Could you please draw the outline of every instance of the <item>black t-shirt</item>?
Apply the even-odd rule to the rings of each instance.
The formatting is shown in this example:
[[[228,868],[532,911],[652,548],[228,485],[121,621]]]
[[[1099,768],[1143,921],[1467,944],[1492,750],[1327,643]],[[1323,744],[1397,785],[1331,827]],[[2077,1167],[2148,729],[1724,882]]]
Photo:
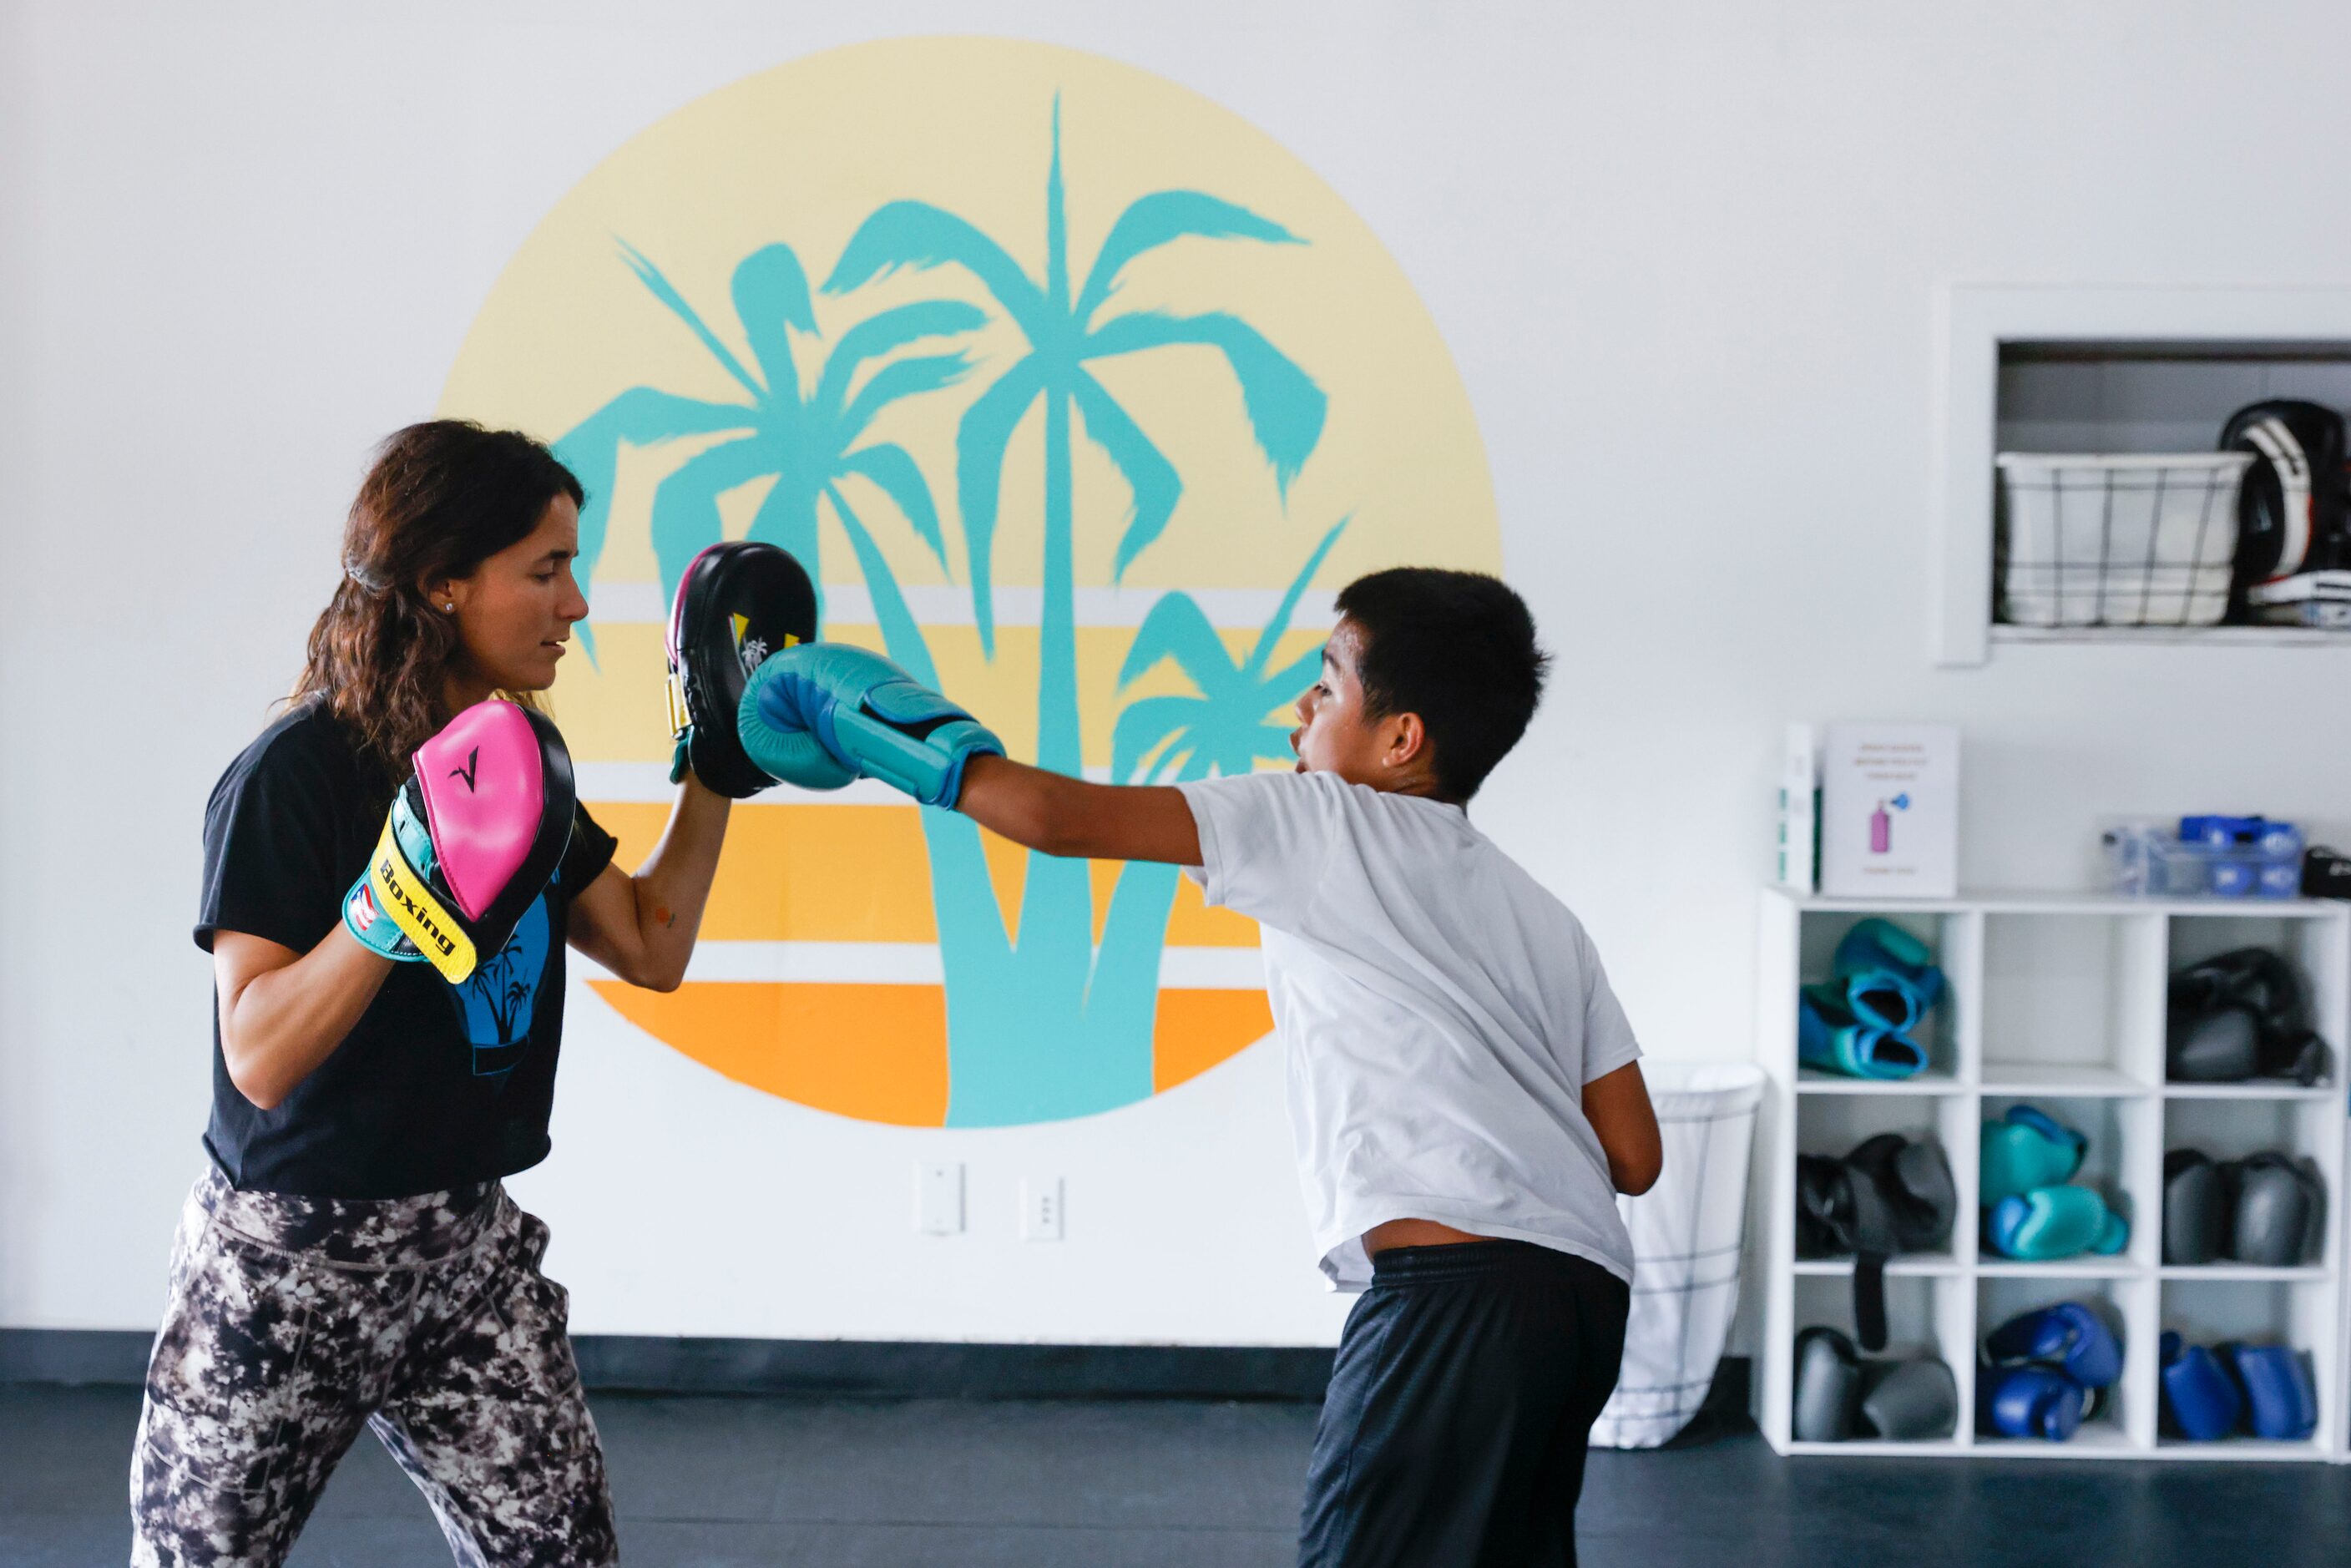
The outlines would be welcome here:
[[[581,808],[553,884],[525,915],[511,940],[463,986],[450,987],[427,963],[399,963],[342,1043],[274,1110],[247,1102],[228,1076],[214,1006],[214,1100],[205,1148],[238,1188],[322,1197],[381,1198],[445,1190],[520,1171],[545,1158],[564,1003],[565,945],[569,902],[610,864],[617,844]],[[209,952],[216,930],[245,932],[307,954],[340,923],[342,901],[371,854],[398,782],[359,749],[344,726],[321,705],[298,706],[262,733],[225,771],[207,804],[202,901],[194,940]]]

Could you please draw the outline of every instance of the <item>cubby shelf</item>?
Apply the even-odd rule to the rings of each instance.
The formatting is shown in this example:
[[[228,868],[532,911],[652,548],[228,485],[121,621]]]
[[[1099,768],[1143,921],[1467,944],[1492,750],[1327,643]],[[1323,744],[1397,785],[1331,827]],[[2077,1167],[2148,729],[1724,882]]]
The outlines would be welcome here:
[[[1801,897],[1772,889],[1762,899],[1759,963],[1759,1055],[1773,1083],[1759,1130],[1756,1201],[1765,1290],[1757,1421],[1777,1450],[1798,1455],[2266,1460],[2351,1458],[2346,1397],[2351,1332],[2346,1322],[2344,1047],[2351,1041],[2351,905],[2314,901],[2147,901],[2094,894],[1998,894],[1917,902]],[[1949,1157],[1962,1207],[1949,1253],[1895,1258],[1886,1268],[1891,1354],[1938,1354],[1951,1367],[1967,1418],[1949,1439],[1920,1443],[1797,1443],[1789,1429],[1794,1333],[1816,1322],[1851,1330],[1851,1260],[1794,1258],[1794,1165],[1797,1153],[1843,1153],[1865,1135],[1890,1129],[1935,1139]],[[2165,982],[2175,967],[2253,942],[2287,951],[2309,981],[2314,1024],[2334,1051],[2324,1083],[2179,1084],[2164,1082]],[[1801,982],[1822,977],[1837,940],[1860,917],[1891,918],[1935,945],[1950,988],[1920,1036],[1933,1065],[1917,1080],[1868,1083],[1799,1066],[1794,1024]],[[2328,1192],[2326,1233],[2316,1255],[2298,1267],[2162,1266],[2159,1256],[2163,1153],[2183,1144],[2228,1158],[2265,1147],[2285,1147],[2316,1165]],[[2101,1190],[2133,1224],[2122,1254],[2028,1264],[1993,1256],[1978,1239],[1978,1130],[2019,1101],[2041,1105],[2091,1134],[2091,1155],[2078,1179]],[[2095,1300],[2123,1332],[2126,1371],[2105,1412],[2065,1444],[1993,1437],[1972,1430],[1980,1337],[2014,1312],[2074,1297]],[[2169,1327],[2201,1343],[2231,1338],[2288,1343],[2310,1355],[2319,1391],[2319,1431],[2307,1442],[2184,1442],[2161,1434],[2157,1340]]]
[[[2106,1420],[2085,1423],[2070,1442],[2059,1444],[2038,1439],[1978,1436],[1971,1446],[1973,1451],[1995,1458],[2059,1458],[2144,1457],[2123,1427]],[[1823,1445],[1833,1449],[1838,1445]]]
[[[2339,1455],[2328,1453],[2317,1440],[2284,1441],[2238,1436],[2210,1442],[2199,1442],[2167,1436],[2158,1438],[2154,1457],[2158,1458],[2269,1462],[2340,1458]],[[1817,1445],[1823,1448],[1834,1448],[1838,1445]]]
[[[2090,1281],[2146,1278],[2157,1271],[2152,1268],[2116,1258],[2085,1257],[2053,1261],[2025,1261],[2003,1259],[1980,1260],[1975,1266],[1974,1273],[1980,1278],[2056,1281]]]
[[[2290,1082],[2258,1081],[2245,1083],[2170,1083],[2160,1086],[2163,1097],[2168,1100],[2228,1100],[2332,1103],[2343,1097],[2343,1090],[2328,1082],[2305,1088]]]
[[[1791,1440],[1781,1451],[1795,1455],[1833,1455],[1844,1457],[1866,1456],[1915,1458],[1959,1455],[1969,1451],[1965,1446],[1956,1441],[1927,1442],[1892,1442],[1860,1440],[1840,1443],[1799,1442]]]
[[[1930,1277],[1957,1275],[1963,1266],[1949,1255],[1926,1254],[1909,1254],[1889,1260],[1886,1270],[1890,1277]],[[1850,1257],[1840,1258],[1796,1260],[1792,1270],[1800,1277],[1851,1276],[1855,1261]]]
[[[1855,1079],[1807,1068],[1800,1070],[1797,1090],[1805,1094],[1845,1095],[1929,1095],[1961,1092],[1966,1087],[1949,1072],[1928,1071],[1901,1082]]]
[[[1987,1068],[1979,1090],[1986,1095],[2022,1097],[2090,1098],[2146,1093],[2149,1085],[2111,1069],[2080,1066],[2012,1062]]]

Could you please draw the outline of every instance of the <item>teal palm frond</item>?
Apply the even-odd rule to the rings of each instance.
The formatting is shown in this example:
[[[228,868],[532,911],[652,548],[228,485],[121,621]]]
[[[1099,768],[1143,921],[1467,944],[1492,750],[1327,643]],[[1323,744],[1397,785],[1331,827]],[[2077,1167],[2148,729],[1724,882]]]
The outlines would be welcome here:
[[[738,359],[717,337],[661,270],[624,241],[621,246],[625,261],[652,294],[679,317],[718,362],[757,399],[768,391],[743,366]]]
[[[580,483],[585,497],[580,509],[577,575],[583,582],[590,580],[609,528],[611,504],[621,445],[650,446],[687,436],[747,432],[756,427],[757,410],[742,405],[703,402],[644,386],[624,391],[554,443],[553,451]],[[581,641],[592,663],[596,657],[592,623],[580,624]]]
[[[1162,596],[1143,620],[1120,671],[1118,683],[1121,690],[1164,660],[1172,659],[1203,688],[1240,674],[1238,666],[1232,662],[1221,637],[1204,611],[1190,595],[1177,591]]]
[[[841,477],[855,475],[865,479],[888,496],[944,569],[948,565],[947,555],[935,503],[916,463],[904,448],[890,442],[855,449],[841,457]]]
[[[1172,772],[1179,779],[1201,779],[1213,770],[1228,776],[1249,772],[1259,758],[1288,756],[1287,730],[1266,723],[1268,714],[1295,697],[1297,686],[1284,692],[1243,672],[1188,594],[1170,593],[1161,600],[1145,624],[1167,612],[1156,631],[1160,653],[1141,667],[1171,658],[1196,687],[1198,695],[1164,695],[1140,699],[1124,706],[1113,729],[1113,779],[1128,782],[1146,782]]]
[[[1096,329],[1092,320],[1137,257],[1182,238],[1304,244],[1283,225],[1230,202],[1192,190],[1155,192],[1128,204],[1100,248],[1074,300],[1067,249],[1060,101],[1052,109],[1042,281],[968,221],[930,204],[902,200],[882,206],[859,226],[823,287],[827,293],[841,293],[901,268],[960,267],[977,280],[1023,333],[1028,352],[1003,370],[966,413],[957,437],[957,487],[975,611],[984,649],[993,654],[992,555],[1006,445],[1030,407],[1042,401],[1055,418],[1072,409],[1128,484],[1134,502],[1113,559],[1114,580],[1164,532],[1183,493],[1179,471],[1084,367],[1089,361],[1166,346],[1203,345],[1218,350],[1238,382],[1252,434],[1270,464],[1280,497],[1321,440],[1328,399],[1312,379],[1254,328],[1229,313],[1179,317],[1146,312],[1120,316]],[[1069,526],[1049,484],[1047,535]],[[1066,495],[1067,473],[1050,475]]]
[[[1164,594],[1145,616],[1119,674],[1121,690],[1160,664],[1171,660],[1193,685],[1197,695],[1154,695],[1125,705],[1113,729],[1113,778],[1123,782],[1146,781],[1172,771],[1180,779],[1205,777],[1211,768],[1228,776],[1249,771],[1259,759],[1288,757],[1288,727],[1266,722],[1269,713],[1294,702],[1320,668],[1320,645],[1270,674],[1266,668],[1309,582],[1349,522],[1343,519],[1329,529],[1289,586],[1246,660],[1237,662],[1206,613],[1187,593]]]
[[[1352,520],[1352,514],[1342,517],[1325,534],[1285,591],[1271,619],[1262,632],[1245,668],[1253,675],[1260,674],[1294,613],[1298,603],[1311,579]],[[1279,683],[1287,682],[1290,691],[1301,690],[1308,682],[1291,681],[1287,672],[1274,678]],[[1319,649],[1314,652],[1310,668],[1319,668]]]
[[[1213,312],[1189,318],[1139,311],[1112,319],[1089,337],[1087,358],[1093,359],[1175,345],[1206,346],[1221,352],[1242,392],[1245,411],[1257,444],[1274,469],[1278,487],[1282,495],[1320,441],[1327,413],[1328,397],[1312,379],[1252,327],[1229,313]]]
[[[1000,491],[1000,474],[1012,432],[1044,388],[1046,369],[1032,353],[999,377],[972,403],[958,425],[956,439],[956,494],[965,542],[975,615],[984,651],[993,651],[992,554]]]
[[[1199,733],[1213,712],[1213,701],[1204,697],[1173,695],[1143,698],[1123,707],[1113,728],[1112,777],[1118,781],[1139,782],[1170,766],[1180,768],[1190,756],[1195,747],[1179,743],[1156,759],[1156,765],[1146,774],[1143,765],[1171,740],[1178,741]]]
[[[757,434],[716,445],[693,457],[664,478],[655,490],[651,510],[651,540],[667,595],[672,592],[696,553],[722,537],[718,497],[778,469],[772,442]]]
[[[941,389],[962,380],[973,367],[973,361],[965,354],[910,356],[888,363],[872,376],[839,417],[838,432],[844,440],[861,434],[883,408],[902,399]]]
[[[1085,322],[1115,292],[1120,277],[1127,264],[1144,253],[1183,237],[1249,239],[1277,244],[1305,243],[1281,225],[1233,204],[1194,191],[1165,191],[1148,194],[1131,204],[1115,222],[1095,258],[1075,308],[1078,319]]]
[[[1004,249],[967,220],[929,204],[900,200],[877,210],[861,225],[822,287],[825,293],[836,296],[903,267],[923,269],[953,265],[970,272],[1028,333],[1041,329],[1046,319],[1044,295]]]
[[[725,436],[677,466],[655,489],[652,509],[652,540],[666,598],[695,555],[722,537],[719,497],[764,478],[774,481],[751,523],[750,535],[789,548],[819,577],[817,505],[836,479],[856,475],[881,489],[931,552],[946,560],[937,509],[922,472],[904,448],[889,443],[855,444],[878,413],[893,402],[950,384],[968,373],[972,361],[961,352],[902,355],[901,350],[968,332],[986,323],[986,312],[962,301],[935,300],[898,307],[849,328],[816,374],[816,390],[804,395],[792,339],[820,336],[808,277],[794,251],[780,243],[760,246],[739,261],[730,278],[730,301],[757,371],[747,366],[652,259],[622,242],[622,257],[654,298],[678,319],[747,395],[743,402],[705,402],[646,386],[628,388],[560,438],[554,447],[589,492],[581,519],[580,574],[589,578],[604,542],[620,449],[706,435]]]
[[[1074,385],[1075,401],[1089,435],[1105,451],[1128,484],[1132,503],[1113,561],[1113,580],[1117,580],[1138,553],[1161,536],[1182,494],[1182,480],[1176,467],[1091,374],[1081,373]]]
[[[795,254],[788,246],[773,243],[749,255],[737,267],[730,282],[732,299],[738,321],[765,378],[769,395],[779,408],[799,406],[799,382],[787,328],[815,336],[817,329],[806,274]]]
[[[926,339],[956,336],[985,327],[988,318],[981,308],[960,301],[930,300],[893,308],[860,322],[844,331],[827,361],[810,403],[817,408],[835,413],[846,406],[853,377],[868,362]]]

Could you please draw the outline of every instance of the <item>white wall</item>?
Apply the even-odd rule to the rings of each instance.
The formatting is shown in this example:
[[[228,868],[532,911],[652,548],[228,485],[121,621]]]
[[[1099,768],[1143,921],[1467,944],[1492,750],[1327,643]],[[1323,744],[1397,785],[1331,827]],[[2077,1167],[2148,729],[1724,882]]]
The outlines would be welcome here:
[[[2335,53],[2333,6],[2272,5],[2253,27],[2221,7],[2011,5],[1899,11],[1842,4],[1604,5],[874,4],[824,14],[771,4],[149,7],[19,0],[0,9],[0,1324],[141,1328],[155,1321],[175,1202],[197,1167],[207,1081],[207,966],[189,942],[204,792],[284,685],[333,571],[331,536],[372,440],[431,409],[461,336],[500,266],[554,200],[632,133],[710,89],[813,49],[892,33],[998,31],[1111,54],[1210,95],[1284,141],[1357,207],[1414,278],[1458,360],[1490,449],[1510,566],[1559,656],[1550,705],[1478,807],[1479,821],[1583,914],[1653,1053],[1719,1058],[1749,1052],[1753,888],[1766,870],[1779,727],[1799,716],[1955,720],[1969,736],[1962,874],[1975,885],[2077,884],[2095,815],[2241,803],[2351,832],[2343,652],[2005,646],[1980,671],[1927,663],[1930,306],[1939,281],[2340,283],[2351,278],[2351,215],[2326,183],[2350,125]],[[621,1023],[584,988],[575,993],[552,1162],[516,1184],[549,1218],[583,1332],[1300,1343],[1332,1338],[1343,1305],[1319,1291],[1291,1181],[1269,1046],[1151,1103],[1080,1124],[998,1134],[886,1131],[802,1111],[720,1081]],[[917,1157],[971,1161],[974,1232],[945,1242],[912,1234],[909,1172]],[[1013,1239],[1013,1183],[1029,1172],[1067,1177],[1072,1239],[1057,1249]]]

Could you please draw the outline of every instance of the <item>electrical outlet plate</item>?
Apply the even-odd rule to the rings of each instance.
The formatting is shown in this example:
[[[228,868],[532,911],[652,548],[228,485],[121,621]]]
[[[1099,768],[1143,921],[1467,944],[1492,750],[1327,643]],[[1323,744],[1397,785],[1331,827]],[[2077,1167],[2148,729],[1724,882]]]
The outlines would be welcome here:
[[[960,1162],[919,1164],[916,1172],[916,1228],[920,1233],[939,1236],[959,1234],[964,1228],[964,1167]]]
[[[1061,1241],[1064,1239],[1065,1207],[1063,1180],[1057,1177],[1024,1177],[1020,1184],[1020,1232],[1023,1241]]]

